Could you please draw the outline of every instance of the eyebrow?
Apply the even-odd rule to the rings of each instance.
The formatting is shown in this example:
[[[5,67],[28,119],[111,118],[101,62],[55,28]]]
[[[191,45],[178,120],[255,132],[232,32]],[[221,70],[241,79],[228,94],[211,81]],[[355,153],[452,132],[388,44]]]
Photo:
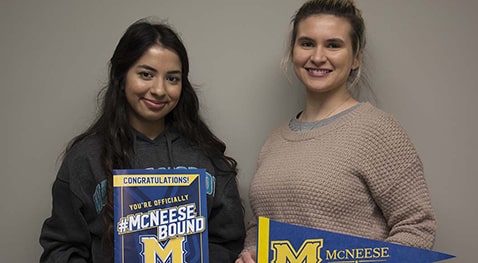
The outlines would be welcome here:
[[[158,72],[155,68],[152,67],[147,65],[141,64],[142,65],[138,65],[137,68],[141,68],[155,72],[155,73]],[[166,72],[169,74],[181,74],[181,70],[173,70]]]
[[[343,39],[339,38],[330,38],[332,39],[327,39],[328,42],[339,42],[344,43],[345,41]]]
[[[173,71],[168,71],[168,74],[181,74],[181,70],[171,70]]]
[[[137,68],[141,68],[155,72],[157,72],[157,71],[156,69],[152,67],[147,65],[141,64],[142,65],[138,65]]]
[[[310,41],[314,42],[316,41],[312,39],[312,38],[304,36],[297,38],[297,41]]]
[[[302,37],[297,38],[297,41],[308,41],[315,42],[315,40],[311,38],[306,36],[302,36]],[[329,38],[331,39],[327,39],[326,42],[342,42],[340,43],[346,42],[343,39],[339,38]]]

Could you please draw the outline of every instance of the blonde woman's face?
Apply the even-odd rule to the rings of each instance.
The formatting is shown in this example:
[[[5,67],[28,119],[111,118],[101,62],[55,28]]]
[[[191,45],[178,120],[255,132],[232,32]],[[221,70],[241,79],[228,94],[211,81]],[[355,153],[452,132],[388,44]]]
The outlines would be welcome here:
[[[297,36],[293,47],[292,60],[295,72],[297,76],[310,92],[316,93],[327,92],[336,89],[346,89],[348,78],[352,69],[356,69],[360,64],[359,59],[354,55],[350,33],[352,29],[350,24],[347,19],[331,15],[312,15],[300,22],[297,29]]]

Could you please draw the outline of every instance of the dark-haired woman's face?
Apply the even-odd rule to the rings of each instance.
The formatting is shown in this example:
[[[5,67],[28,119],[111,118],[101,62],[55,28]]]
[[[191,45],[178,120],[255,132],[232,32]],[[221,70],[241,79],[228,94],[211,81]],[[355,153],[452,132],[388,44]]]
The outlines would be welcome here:
[[[129,107],[128,117],[132,127],[150,137],[156,137],[164,129],[165,121],[165,116],[173,110],[177,104],[181,94],[182,84],[181,63],[180,59],[176,53],[159,45],[154,45],[146,51],[143,55],[127,72],[125,86],[125,93]]]

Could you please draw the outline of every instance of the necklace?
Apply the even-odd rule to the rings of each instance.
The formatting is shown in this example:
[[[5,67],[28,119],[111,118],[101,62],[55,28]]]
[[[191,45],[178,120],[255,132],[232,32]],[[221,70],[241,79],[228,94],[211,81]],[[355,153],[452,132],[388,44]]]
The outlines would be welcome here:
[[[326,119],[328,118],[338,110],[349,101],[352,97],[349,96],[346,100],[336,107],[329,113],[322,119]]]

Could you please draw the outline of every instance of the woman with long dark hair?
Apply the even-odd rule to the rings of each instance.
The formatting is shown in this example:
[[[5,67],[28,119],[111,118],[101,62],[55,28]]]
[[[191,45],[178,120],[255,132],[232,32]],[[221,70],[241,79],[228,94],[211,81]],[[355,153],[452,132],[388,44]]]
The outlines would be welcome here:
[[[188,78],[189,64],[187,52],[178,35],[168,25],[149,22],[143,19],[131,25],[120,40],[109,63],[109,82],[100,94],[102,103],[99,117],[86,131],[73,139],[68,145],[52,191],[53,199],[52,215],[44,223],[40,238],[44,250],[40,262],[107,262],[113,259],[113,212],[112,169],[145,168],[164,168],[186,167],[205,168],[214,183],[207,199],[209,252],[210,262],[233,262],[237,255],[241,251],[245,233],[243,221],[243,211],[236,181],[236,160],[225,155],[226,145],[212,133],[199,115],[199,104],[197,96]]]

